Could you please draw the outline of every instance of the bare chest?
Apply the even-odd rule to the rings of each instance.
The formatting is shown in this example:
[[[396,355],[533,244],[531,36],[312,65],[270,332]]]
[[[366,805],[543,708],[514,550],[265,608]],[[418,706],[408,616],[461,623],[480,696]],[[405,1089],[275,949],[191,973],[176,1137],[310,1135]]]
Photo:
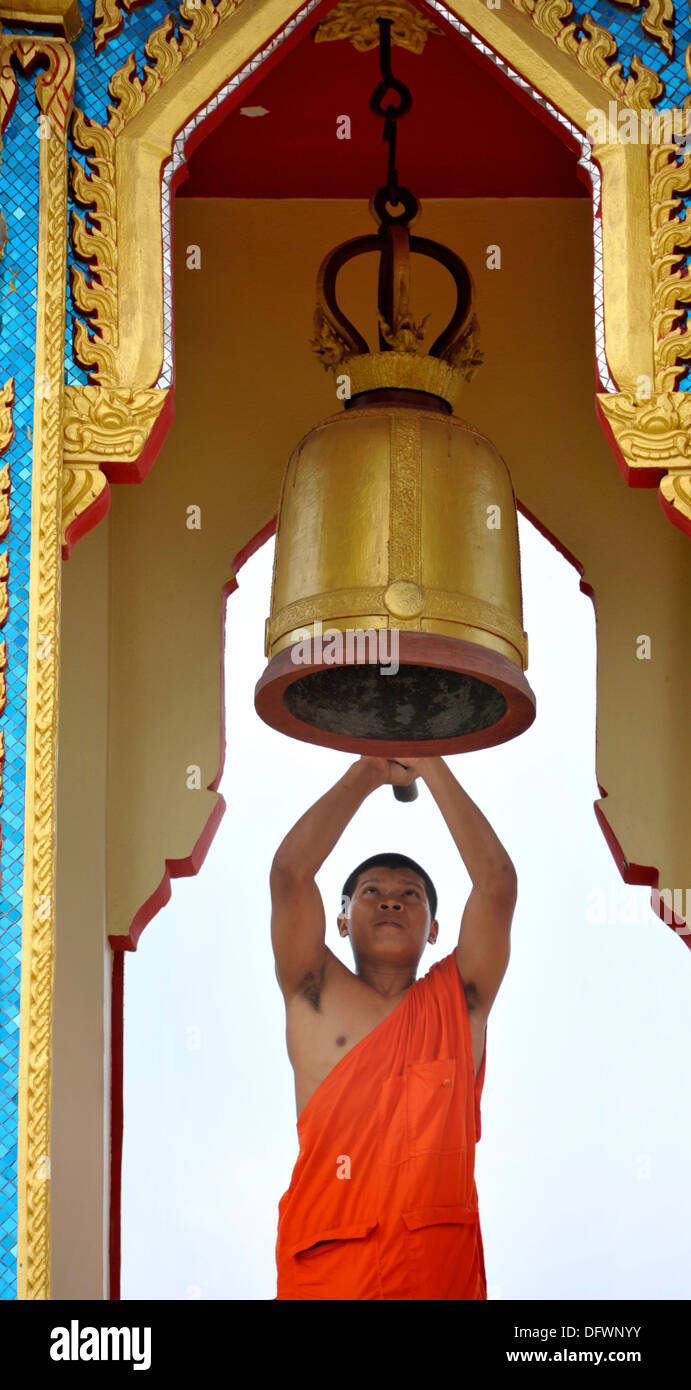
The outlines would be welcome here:
[[[324,990],[317,1008],[302,996],[297,996],[287,1003],[286,1041],[289,1057],[294,1070],[297,1112],[298,1118],[314,1093],[340,1060],[354,1047],[366,1037],[398,1007],[405,995],[389,1000],[378,999],[369,990],[363,998],[357,992],[332,987]],[[474,1010],[469,1015],[474,1067],[476,1077],[482,1061],[486,1020]]]
[[[392,1001],[359,1000],[346,997],[338,998],[325,991],[317,1011],[307,1000],[299,996],[289,1002],[286,1011],[286,1038],[288,1054],[294,1071],[298,1117],[313,1094],[341,1059],[391,1014],[401,1001],[400,997]]]

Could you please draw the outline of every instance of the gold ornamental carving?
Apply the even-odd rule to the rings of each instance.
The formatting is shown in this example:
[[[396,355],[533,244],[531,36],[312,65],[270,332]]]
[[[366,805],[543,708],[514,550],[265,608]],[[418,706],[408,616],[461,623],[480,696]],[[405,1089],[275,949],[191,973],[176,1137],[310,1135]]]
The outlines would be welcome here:
[[[421,548],[422,448],[421,424],[414,412],[400,412],[391,419],[390,429],[391,433],[389,493],[390,520],[389,529],[389,587],[407,580],[416,586],[420,583],[422,568]]]
[[[0,455],[8,448],[14,434],[13,417],[13,406],[15,397],[14,384],[14,379],[12,376],[4,385],[0,392]],[[7,527],[3,529],[2,522],[5,517],[4,512],[0,510],[0,537],[4,534]],[[6,521],[9,525],[9,515]]]
[[[57,699],[59,676],[60,530],[67,226],[67,126],[74,88],[75,62],[71,45],[63,40],[1,34],[0,51],[5,101],[14,79],[13,61],[29,72],[47,58],[48,67],[37,72],[34,89],[39,110],[47,119],[50,138],[39,140],[39,200],[33,443],[33,497],[31,528],[27,689],[26,813],[25,821],[18,1111],[18,1297],[41,1300],[50,1296],[50,1157],[51,1042],[54,958]]]
[[[624,5],[636,11],[646,4],[644,12],[641,17],[641,24],[644,31],[659,42],[664,50],[671,58],[674,54],[674,37],[668,25],[673,25],[675,17],[673,0],[616,0],[616,3]]]
[[[677,147],[668,145],[650,148],[650,204],[653,295],[653,328],[655,371],[655,387],[658,392],[667,392],[675,389],[691,358],[691,340],[683,322],[683,309],[691,305],[691,283],[684,261],[684,253],[691,249],[691,223],[688,216],[683,221],[679,215],[683,208],[681,194],[691,192],[691,152],[687,151],[679,164]]]
[[[396,627],[402,630],[422,630],[422,620],[441,620],[461,626],[481,628],[509,644],[521,655],[524,668],[528,665],[527,634],[508,612],[473,595],[462,595],[441,590],[398,581],[394,585],[350,588],[298,600],[283,607],[267,620],[265,650],[267,657],[273,646],[277,651],[305,637],[305,629],[320,620],[337,629],[343,623],[343,630],[387,628],[398,598],[401,611],[406,604],[409,610],[405,615],[396,613]],[[392,607],[387,601],[387,593],[393,599]]]
[[[115,105],[109,105],[108,127],[115,136],[142,110],[146,103],[179,69],[184,62],[199,50],[227,16],[232,14],[244,0],[198,0],[182,0],[178,13],[185,22],[176,35],[176,18],[171,14],[150,34],[143,47],[150,62],[144,65],[142,79],[137,73],[137,61],[134,54],[130,54],[125,62],[112,76],[108,89]]]
[[[115,138],[109,128],[87,118],[81,110],[75,109],[72,120],[72,136],[78,149],[87,153],[88,177],[79,160],[71,160],[70,177],[75,200],[89,212],[89,221],[73,212],[69,231],[74,252],[89,266],[89,280],[80,265],[71,266],[71,288],[75,306],[88,317],[90,328],[75,316],[73,344],[75,359],[88,371],[90,385],[66,387],[64,424],[63,545],[68,526],[100,496],[107,483],[99,465],[114,462],[135,463],[144,447],[169,392],[158,389],[142,390],[118,385],[117,356],[119,341],[117,226],[115,187]]]
[[[378,18],[392,19],[391,43],[407,49],[416,54],[422,53],[429,33],[442,35],[442,31],[405,0],[342,0],[314,32],[314,41],[318,43],[339,40],[348,40],[357,51],[364,52],[379,47],[379,37]]]
[[[637,110],[647,108],[664,92],[664,84],[653,70],[646,67],[635,54],[631,61],[631,74],[627,79],[622,75],[622,62],[615,61],[618,50],[617,41],[609,30],[597,24],[590,15],[574,16],[572,0],[512,0],[513,7],[529,16],[538,30],[553,41],[559,49],[575,58],[584,71],[599,79],[610,96]]]
[[[424,610],[426,601],[426,594],[418,584],[402,580],[392,582],[384,593],[383,598],[384,605],[390,614],[395,618],[410,620],[420,616]]]
[[[83,460],[95,464],[105,461],[129,462],[134,463],[140,455],[168,395],[167,389],[137,390],[126,388],[75,385],[66,387],[64,421],[64,456],[66,464],[73,467],[76,460]]]
[[[661,496],[675,514],[674,522],[691,535],[691,393],[668,391],[650,400],[638,402],[630,393],[602,394],[597,397],[599,408],[614,438],[618,449],[628,468],[633,471],[664,469],[666,474],[658,484]]]
[[[87,152],[88,177],[79,161],[73,158],[70,163],[71,188],[75,201],[81,206],[90,210],[90,223],[73,211],[70,223],[70,238],[74,253],[89,265],[90,277],[88,281],[81,267],[73,264],[70,277],[73,299],[78,309],[88,316],[92,332],[78,319],[74,320],[73,350],[76,359],[89,373],[91,380],[102,384],[111,383],[115,380],[118,339],[118,300],[114,138],[110,130],[89,119],[79,108],[75,108],[72,119],[72,136],[77,149]]]
[[[139,8],[147,0],[95,0],[93,24],[94,51],[99,54],[110,39],[114,38],[121,32],[124,22],[125,13],[130,14],[135,8]]]
[[[160,261],[162,253],[160,213],[160,169],[177,133],[193,113],[276,34],[294,13],[282,0],[270,0],[250,17],[245,0],[183,1],[177,14],[171,12],[146,40],[143,65],[132,53],[110,78],[108,116],[103,128],[79,115],[74,122],[99,143],[90,165],[99,186],[87,190],[89,180],[73,172],[83,198],[88,192],[100,194],[105,220],[97,221],[96,213],[72,233],[99,273],[74,277],[89,326],[76,327],[78,356],[94,355],[86,365],[90,381],[149,388],[156,383],[162,358]],[[469,0],[467,20],[501,55],[518,64],[526,79],[584,128],[588,108],[598,105],[598,89],[634,109],[649,108],[663,90],[659,77],[634,57],[629,75],[624,76],[613,35],[587,17],[575,17],[571,0],[512,0],[510,10],[493,10]],[[559,49],[552,69],[544,53],[530,52],[532,26]],[[460,370],[471,372],[479,359],[470,334]],[[140,141],[131,127],[144,117],[146,138]],[[115,238],[106,204],[109,193],[118,232]],[[199,52],[207,45],[208,62],[199,66]],[[135,211],[130,191],[136,182],[139,191]],[[563,62],[572,58],[577,71],[570,75]],[[136,210],[138,236],[130,228]],[[607,189],[603,182],[603,205],[607,205]],[[194,81],[187,60],[194,59]],[[101,233],[98,247],[93,233]]]

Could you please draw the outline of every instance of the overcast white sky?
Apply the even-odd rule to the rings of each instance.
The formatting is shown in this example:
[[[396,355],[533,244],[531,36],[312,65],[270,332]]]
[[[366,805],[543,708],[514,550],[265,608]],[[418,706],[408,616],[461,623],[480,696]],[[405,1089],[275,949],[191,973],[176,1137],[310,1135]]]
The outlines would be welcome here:
[[[691,1133],[688,1068],[690,1036],[691,950],[650,911],[650,888],[624,886],[595,820],[595,614],[574,569],[520,516],[525,629],[530,643],[529,680],[538,700],[538,717],[529,732],[499,748],[447,759],[456,776],[489,819],[517,867],[519,882],[510,965],[488,1021],[486,1073],[476,1173],[490,1299],[681,1299],[691,1297],[691,1190],[687,1178]],[[338,778],[355,757],[292,741],[266,727],[255,714],[252,690],[264,667],[263,632],[269,605],[272,541],[243,567],[226,613],[227,746],[223,782],[226,812],[199,876],[172,881],[172,899],[142,934],[137,951],[125,957],[125,1115],[123,1174],[123,1298],[269,1300],[276,1296],[275,1249],[278,1201],[288,1186],[298,1150],[293,1076],[285,1048],[285,1011],[274,971],[270,940],[269,868],[275,849],[295,820]],[[319,875],[331,948],[352,967],[352,954],[335,929],[342,882],[351,868],[374,851],[394,849],[412,855],[428,869],[439,891],[440,938],[422,957],[419,976],[455,947],[470,882],[440,812],[423,785],[416,804],[399,804],[387,786],[369,797]]]

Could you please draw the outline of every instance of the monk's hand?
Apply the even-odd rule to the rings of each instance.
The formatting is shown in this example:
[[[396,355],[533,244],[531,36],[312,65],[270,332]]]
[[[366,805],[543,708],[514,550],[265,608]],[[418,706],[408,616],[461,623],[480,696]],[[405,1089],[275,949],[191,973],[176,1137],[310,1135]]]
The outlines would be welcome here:
[[[365,756],[360,759],[360,763],[371,764],[381,778],[381,783],[402,786],[408,786],[419,776],[424,775],[424,766],[436,760],[415,758],[388,759]]]

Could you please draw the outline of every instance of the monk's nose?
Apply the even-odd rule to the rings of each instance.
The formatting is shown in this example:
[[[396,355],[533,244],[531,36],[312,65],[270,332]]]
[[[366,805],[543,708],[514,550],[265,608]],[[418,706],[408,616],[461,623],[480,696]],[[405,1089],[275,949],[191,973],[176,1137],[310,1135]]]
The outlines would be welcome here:
[[[386,911],[391,910],[400,910],[401,908],[400,903],[393,902],[390,904],[381,904],[381,909]]]

